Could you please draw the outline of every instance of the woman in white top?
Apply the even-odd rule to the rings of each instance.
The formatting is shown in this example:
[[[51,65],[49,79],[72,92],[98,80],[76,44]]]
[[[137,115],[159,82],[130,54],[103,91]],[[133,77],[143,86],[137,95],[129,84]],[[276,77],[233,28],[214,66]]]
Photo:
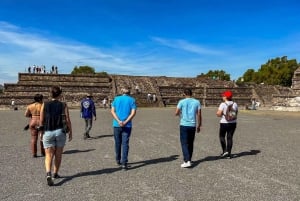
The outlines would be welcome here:
[[[225,91],[222,95],[223,102],[220,104],[216,114],[219,117],[221,117],[220,121],[219,136],[220,141],[222,149],[221,159],[222,158],[232,158],[231,152],[233,144],[233,137],[236,127],[237,123],[237,119],[236,119],[238,111],[238,107],[237,103],[233,102],[232,99],[232,92],[228,90],[229,91]],[[232,107],[231,111],[229,111],[228,107]],[[232,113],[234,115],[229,117],[229,112],[230,114]]]

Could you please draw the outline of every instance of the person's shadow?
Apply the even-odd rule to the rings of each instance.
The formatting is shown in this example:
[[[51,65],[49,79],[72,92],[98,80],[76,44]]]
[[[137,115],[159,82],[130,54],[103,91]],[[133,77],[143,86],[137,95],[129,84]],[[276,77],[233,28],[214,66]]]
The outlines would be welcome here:
[[[91,171],[85,172],[80,172],[76,174],[69,176],[61,176],[61,180],[57,183],[53,184],[56,186],[60,186],[67,182],[68,182],[75,178],[87,176],[91,176],[105,174],[109,174],[121,170],[121,167],[116,167],[114,168],[108,168],[100,170]],[[178,157],[178,155],[170,155],[172,156],[160,158],[147,160],[138,162],[134,162],[129,164],[129,170],[135,169],[143,166],[151,164],[155,164],[165,162],[169,162],[177,159]]]
[[[222,156],[208,156],[204,158],[196,161],[193,161],[193,165],[192,168],[197,166],[201,163],[209,161],[214,161],[222,159],[225,159],[220,157]],[[256,155],[262,151],[259,150],[249,150],[251,151],[246,151],[234,154],[232,154],[232,158],[231,159],[237,158],[240,157],[252,155]]]
[[[252,155],[256,155],[262,151],[258,150],[249,150],[251,151],[246,151],[235,154],[232,154],[232,158],[236,158],[246,156]]]
[[[115,135],[110,134],[112,135],[101,135],[93,137],[93,136],[89,139],[98,139],[108,137],[112,137]]]
[[[81,150],[75,149],[73,150],[68,150],[63,152],[63,154],[72,154],[77,153],[88,152],[96,150],[94,149]]]
[[[171,155],[171,156],[159,158],[146,160],[142,161],[129,163],[128,169],[130,170],[139,168],[147,165],[154,164],[162,163],[166,162],[170,162],[174,160],[177,160],[179,156],[180,155]]]
[[[60,186],[67,182],[68,182],[75,178],[87,176],[91,176],[104,174],[108,174],[118,171],[120,171],[120,167],[115,167],[117,168],[108,168],[100,170],[91,171],[85,172],[80,172],[76,174],[69,176],[61,176],[61,180],[59,182],[54,184],[54,186]]]

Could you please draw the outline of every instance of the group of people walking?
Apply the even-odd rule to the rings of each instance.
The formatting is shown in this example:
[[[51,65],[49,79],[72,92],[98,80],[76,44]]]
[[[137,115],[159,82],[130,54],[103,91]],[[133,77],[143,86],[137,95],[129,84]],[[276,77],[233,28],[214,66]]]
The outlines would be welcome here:
[[[41,154],[45,157],[46,181],[49,186],[54,185],[53,179],[60,177],[58,173],[62,158],[62,153],[68,136],[70,142],[72,139],[72,127],[70,119],[69,110],[67,104],[59,100],[62,93],[61,87],[55,86],[51,87],[51,100],[44,102],[41,94],[34,95],[34,103],[30,104],[26,109],[25,116],[30,118],[29,126],[31,134],[31,147],[33,157],[37,157],[37,146],[38,136],[40,135]],[[115,146],[115,158],[116,164],[126,171],[128,168],[128,162],[129,144],[132,127],[132,121],[136,114],[137,108],[135,99],[131,96],[129,88],[121,88],[122,94],[115,97],[111,105],[111,114],[113,118],[112,123]],[[200,101],[192,97],[192,91],[189,89],[184,89],[184,98],[178,102],[175,112],[175,115],[180,117],[180,123],[179,127],[180,139],[183,157],[182,168],[187,168],[192,166],[193,146],[196,132],[199,133],[202,125],[202,118]],[[228,120],[227,118],[228,107],[232,108],[237,115],[238,107],[236,103],[232,101],[232,91],[225,91],[222,95],[223,101],[219,106],[216,115],[221,118],[220,123],[219,136],[222,149],[222,153],[220,157],[225,158],[231,158],[232,140],[234,132],[236,128],[236,118]],[[90,93],[81,102],[81,108],[80,113],[85,122],[85,127],[83,139],[90,138],[90,131],[94,120],[96,120],[96,111],[94,102]]]

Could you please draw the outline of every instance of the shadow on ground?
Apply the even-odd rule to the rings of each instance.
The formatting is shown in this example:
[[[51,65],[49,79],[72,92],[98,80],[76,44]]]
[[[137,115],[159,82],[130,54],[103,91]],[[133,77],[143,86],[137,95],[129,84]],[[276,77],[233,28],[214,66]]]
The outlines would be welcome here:
[[[237,158],[240,157],[252,155],[256,155],[262,151],[259,150],[249,150],[251,151],[246,151],[234,154],[232,154],[232,158],[231,159]],[[215,161],[220,159],[224,159],[219,156],[208,156],[204,158],[196,161],[193,161],[193,167],[195,167],[201,163],[209,161]]]

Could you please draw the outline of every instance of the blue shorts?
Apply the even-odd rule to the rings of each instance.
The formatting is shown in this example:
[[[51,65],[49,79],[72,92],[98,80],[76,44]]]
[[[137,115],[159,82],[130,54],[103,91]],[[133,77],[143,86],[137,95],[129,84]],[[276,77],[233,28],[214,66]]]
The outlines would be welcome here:
[[[66,135],[67,134],[63,133],[62,129],[56,129],[58,130],[50,131],[45,131],[45,132],[43,136],[43,142],[44,148],[57,147],[64,147],[66,142]]]

